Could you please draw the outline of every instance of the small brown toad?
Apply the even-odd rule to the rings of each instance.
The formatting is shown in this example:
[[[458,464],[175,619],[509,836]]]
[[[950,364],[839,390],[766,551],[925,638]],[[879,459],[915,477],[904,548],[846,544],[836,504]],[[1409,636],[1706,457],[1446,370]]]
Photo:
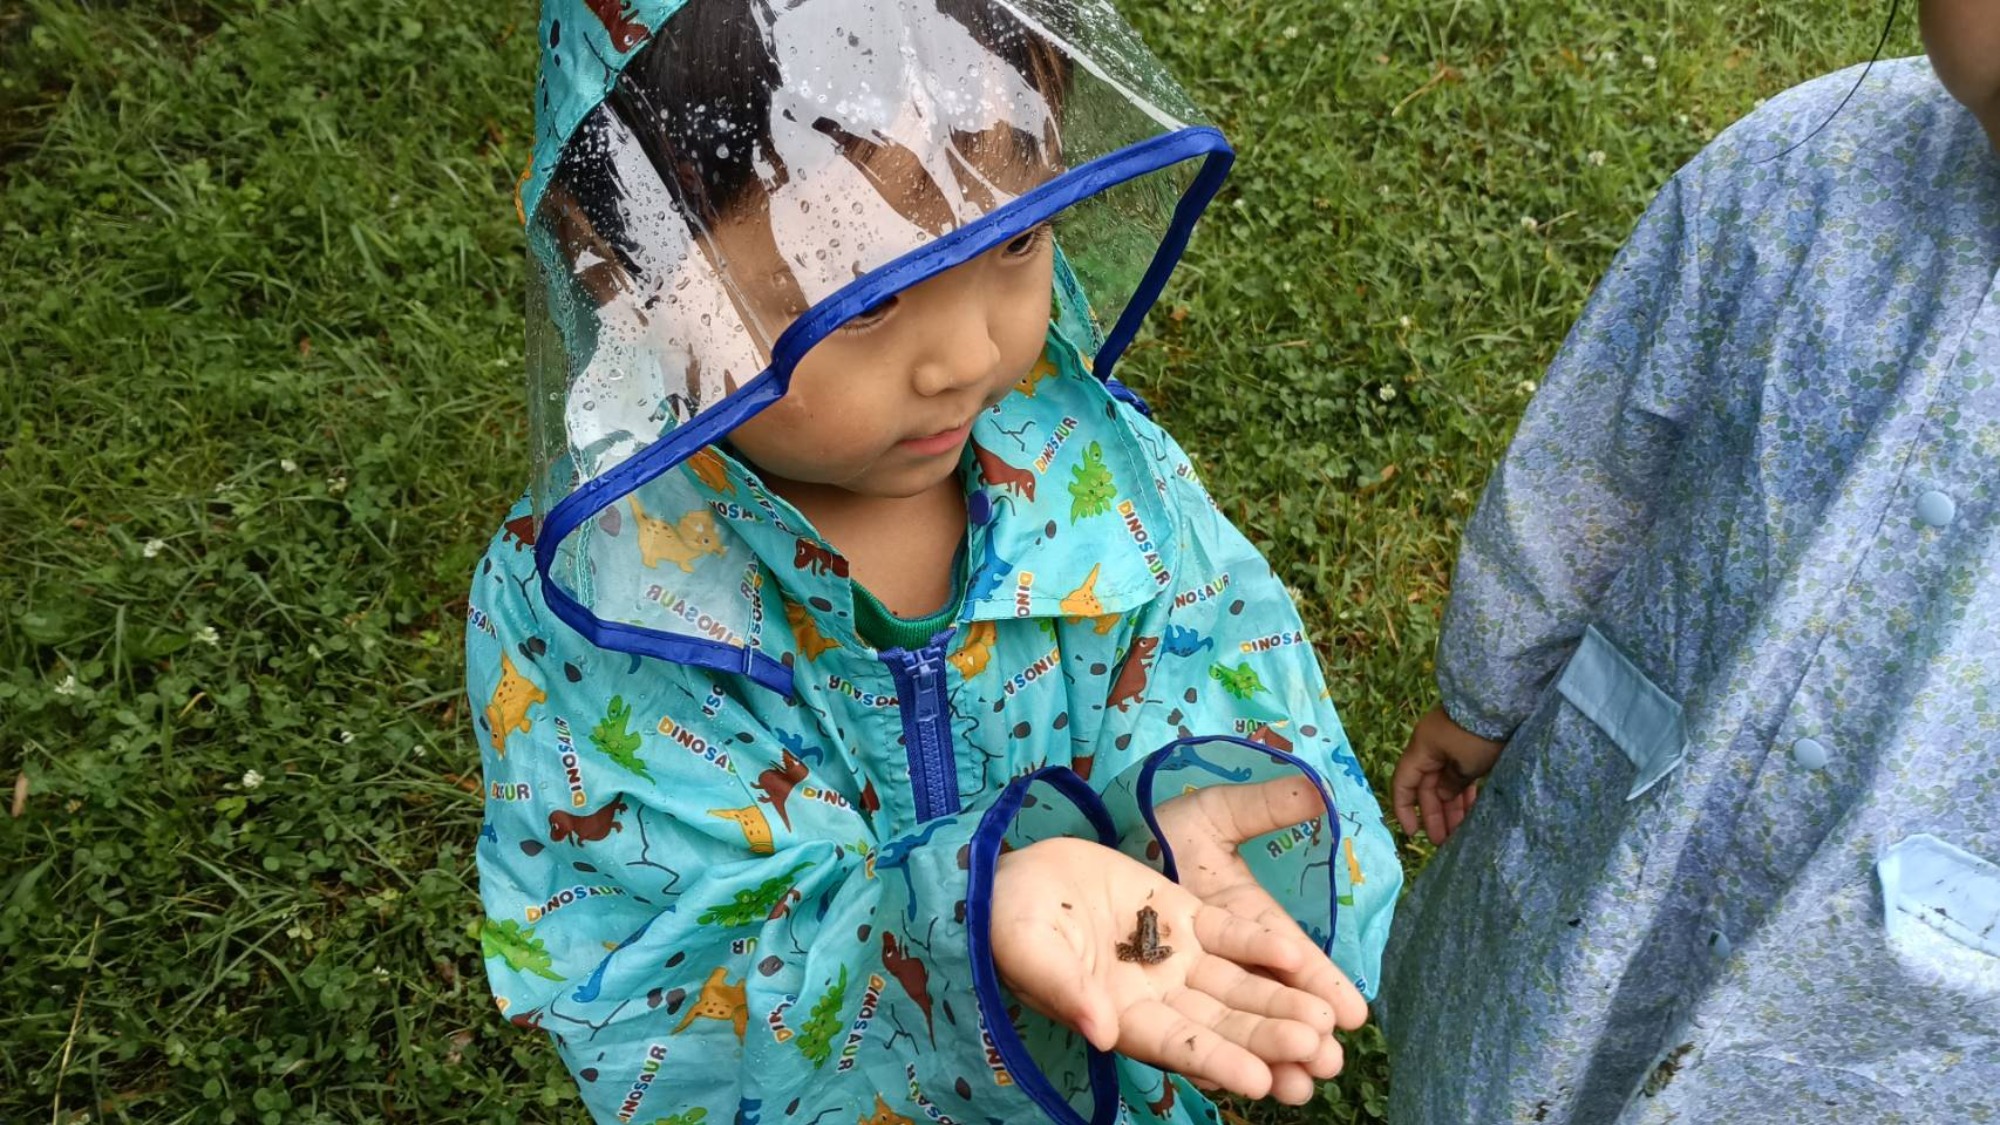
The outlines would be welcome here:
[[[1159,943],[1160,931],[1157,912],[1150,907],[1141,906],[1137,914],[1135,930],[1128,940],[1117,943],[1116,952],[1120,961],[1135,962],[1150,965],[1166,960],[1173,952],[1171,947]]]

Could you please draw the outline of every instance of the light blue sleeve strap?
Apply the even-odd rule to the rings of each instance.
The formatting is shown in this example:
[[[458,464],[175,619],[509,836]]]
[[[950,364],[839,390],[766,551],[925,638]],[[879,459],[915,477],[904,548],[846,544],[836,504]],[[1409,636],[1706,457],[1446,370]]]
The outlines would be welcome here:
[[[1558,693],[1609,737],[1631,761],[1637,771],[1626,800],[1638,798],[1683,762],[1687,748],[1681,705],[1659,688],[1593,626],[1587,626],[1579,645],[1557,683]]]

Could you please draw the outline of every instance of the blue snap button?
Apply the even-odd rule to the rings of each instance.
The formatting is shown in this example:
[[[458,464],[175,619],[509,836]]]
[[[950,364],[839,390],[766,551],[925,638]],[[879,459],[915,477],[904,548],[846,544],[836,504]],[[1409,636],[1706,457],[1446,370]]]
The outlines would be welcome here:
[[[1732,950],[1732,945],[1727,935],[1718,930],[1710,933],[1708,940],[1710,953],[1719,958],[1727,958]]]
[[[1823,744],[1813,738],[1802,738],[1795,742],[1792,748],[1793,757],[1798,764],[1806,769],[1817,770],[1823,769],[1829,761],[1829,752]]]
[[[1955,517],[1956,511],[1955,502],[1951,496],[1941,490],[1931,490],[1922,494],[1917,501],[1917,513],[1920,520],[1931,527],[1941,528],[1951,523]]]

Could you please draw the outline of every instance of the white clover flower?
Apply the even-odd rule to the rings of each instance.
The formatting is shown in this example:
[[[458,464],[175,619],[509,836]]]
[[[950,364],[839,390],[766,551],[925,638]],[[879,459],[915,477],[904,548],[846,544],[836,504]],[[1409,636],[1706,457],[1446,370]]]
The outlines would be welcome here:
[[[1387,183],[1378,185],[1377,194],[1385,198],[1389,197],[1393,193],[1391,188]]]
[[[293,474],[299,472],[299,466],[297,462],[290,458],[285,458],[280,461],[280,466],[283,471],[288,474]]]
[[[1602,56],[1602,61],[1606,67],[1616,66],[1618,55],[1616,51],[1605,51]]]
[[[380,981],[387,981],[392,978],[390,972],[386,967],[378,966],[373,969],[373,976]]]
[[[1537,389],[1537,385],[1534,379],[1523,379],[1518,386],[1519,392],[1524,395],[1533,395]]]
[[[327,478],[325,484],[330,495],[337,496],[341,495],[347,490],[349,483],[347,476],[342,475]]]
[[[164,539],[156,537],[147,540],[143,545],[142,553],[145,558],[152,559],[160,555],[168,545]]]
[[[259,788],[264,780],[264,775],[253,768],[245,772],[241,780],[242,789],[251,790]]]
[[[1684,113],[1677,115],[1676,119],[1678,124],[1682,126],[1686,126],[1690,123],[1690,119],[1688,115]]]
[[[1642,56],[1641,63],[1649,71],[1657,69],[1658,61],[1656,57],[1650,54]]]
[[[1532,216],[1523,216],[1521,220],[1521,225],[1524,230],[1531,232],[1538,230],[1540,225],[1538,221]]]
[[[1600,167],[1604,165],[1608,159],[1606,153],[1601,150],[1594,150],[1587,154],[1586,161],[1592,166]]]
[[[1407,332],[1413,328],[1415,322],[1411,316],[1406,314],[1399,317],[1398,322],[1400,329]]]
[[[1284,38],[1288,40],[1295,40],[1300,33],[1297,26],[1293,25],[1285,28],[1282,33]]]
[[[215,626],[204,626],[193,635],[194,640],[214,647],[219,644],[219,634]]]
[[[80,689],[74,673],[66,675],[52,690],[58,695],[67,697],[76,695]]]
[[[343,729],[336,732],[336,736],[338,741],[343,744],[350,744],[354,741],[355,737],[354,733],[348,730]]]
[[[1387,402],[1394,400],[1397,396],[1397,391],[1393,385],[1384,384],[1378,391],[1378,396],[1382,402]]]

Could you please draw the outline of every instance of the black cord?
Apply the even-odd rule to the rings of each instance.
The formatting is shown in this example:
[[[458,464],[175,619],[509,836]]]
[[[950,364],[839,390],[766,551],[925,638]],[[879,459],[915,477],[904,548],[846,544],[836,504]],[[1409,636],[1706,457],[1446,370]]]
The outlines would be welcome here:
[[[1782,159],[1811,141],[1830,124],[1846,107],[1865,82],[1876,62],[1880,60],[1882,53],[1893,30],[1900,7],[1900,0],[1891,0],[1891,7],[1876,48],[1864,70],[1842,101],[1812,132],[1776,155],[1754,162],[1760,164]]]

